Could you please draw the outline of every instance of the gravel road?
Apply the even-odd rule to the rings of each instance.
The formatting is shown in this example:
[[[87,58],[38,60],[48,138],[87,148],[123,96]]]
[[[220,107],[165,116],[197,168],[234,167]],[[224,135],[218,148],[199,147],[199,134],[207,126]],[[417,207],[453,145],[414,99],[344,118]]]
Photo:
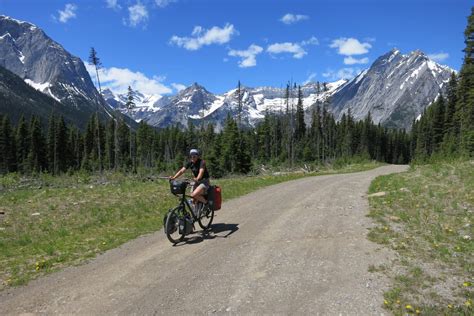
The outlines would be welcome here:
[[[371,181],[379,175],[405,171],[409,167],[392,165],[358,173],[304,178],[268,187],[225,203],[215,218],[211,233],[205,236],[198,232],[190,236],[186,243],[172,247],[162,231],[136,239],[99,256],[87,264],[66,269],[31,282],[26,286],[6,290],[0,293],[0,314],[70,314],[93,315],[116,314],[124,315],[177,314],[257,314],[368,315],[388,314],[382,307],[383,299],[382,294],[388,283],[381,275],[368,272],[369,264],[378,265],[388,261],[393,254],[366,240],[371,221],[367,216],[368,210],[367,190]]]

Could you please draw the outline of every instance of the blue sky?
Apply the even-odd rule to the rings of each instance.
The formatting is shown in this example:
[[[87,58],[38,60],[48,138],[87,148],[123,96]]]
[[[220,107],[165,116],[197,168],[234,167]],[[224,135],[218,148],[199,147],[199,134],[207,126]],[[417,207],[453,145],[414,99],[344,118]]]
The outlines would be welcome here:
[[[395,47],[405,54],[418,48],[440,62],[458,71],[462,63],[464,43],[463,33],[473,2],[463,0],[238,0],[34,0],[0,0],[0,13],[35,24],[74,55],[87,60],[91,45],[96,49],[103,64],[102,76],[106,84],[118,92],[124,91],[128,85],[145,93],[165,94],[174,92],[197,81],[213,93],[221,93],[234,88],[239,80],[246,86],[283,86],[290,80],[297,83],[303,83],[309,80],[330,81],[352,76],[366,68],[378,57]]]

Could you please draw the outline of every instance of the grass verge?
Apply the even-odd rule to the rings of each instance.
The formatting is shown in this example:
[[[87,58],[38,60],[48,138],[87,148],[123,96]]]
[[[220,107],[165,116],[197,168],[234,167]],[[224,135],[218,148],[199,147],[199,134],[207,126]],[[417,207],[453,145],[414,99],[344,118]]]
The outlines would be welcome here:
[[[168,184],[166,180],[153,181],[149,178],[111,174],[98,177],[83,175],[56,177],[45,176],[32,180],[26,180],[14,175],[9,175],[0,179],[3,189],[0,193],[0,290],[10,286],[25,284],[31,279],[67,266],[79,264],[108,249],[114,248],[141,235],[159,230],[162,226],[162,219],[166,211],[177,203],[177,199],[170,193]],[[326,168],[314,173],[287,173],[283,174],[225,178],[213,181],[223,187],[223,201],[237,197],[266,186],[307,176],[336,173],[362,171],[381,166],[377,162],[344,166],[337,169]]]
[[[392,281],[392,288],[385,293],[384,306],[396,315],[403,315],[408,313],[428,315],[474,315],[473,303],[474,297],[474,244],[473,240],[474,200],[474,161],[439,163],[421,166],[414,166],[409,172],[379,177],[370,185],[369,193],[386,192],[379,196],[370,198],[370,215],[378,224],[369,232],[369,239],[393,249],[397,254],[396,259],[388,266],[382,268],[372,267],[369,271],[385,273]]]

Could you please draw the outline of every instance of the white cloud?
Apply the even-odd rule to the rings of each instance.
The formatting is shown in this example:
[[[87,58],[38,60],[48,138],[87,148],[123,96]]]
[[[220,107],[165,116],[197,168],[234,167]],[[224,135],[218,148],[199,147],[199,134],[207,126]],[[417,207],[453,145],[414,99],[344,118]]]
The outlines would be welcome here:
[[[449,54],[447,53],[442,52],[438,53],[430,54],[427,56],[434,61],[438,62],[442,62],[448,58],[449,58]]]
[[[313,36],[311,38],[307,40],[303,40],[301,43],[302,46],[311,45],[319,45],[319,42],[317,38]]]
[[[359,59],[354,58],[351,56],[349,56],[344,58],[344,64],[348,65],[359,64],[367,64],[369,61],[368,57],[366,57]]]
[[[138,91],[144,94],[149,94],[160,95],[172,92],[172,88],[165,85],[161,82],[166,78],[158,76],[154,76],[150,78],[140,72],[134,72],[126,68],[120,68],[113,67],[109,68],[103,68],[99,69],[99,75],[103,88],[108,88],[115,94],[122,94],[127,92],[129,86]],[[96,75],[94,66],[86,63],[86,67],[93,81]]]
[[[267,52],[271,53],[272,54],[289,53],[293,54],[293,58],[299,59],[303,58],[307,53],[300,45],[301,44],[295,43],[286,42],[284,43],[278,43],[272,44],[267,47]]]
[[[177,0],[155,0],[156,5],[161,8],[163,8],[167,6],[172,3],[177,2]]]
[[[280,20],[280,21],[288,25],[299,22],[300,21],[309,19],[309,16],[305,15],[297,15],[289,13],[286,13]]]
[[[316,76],[316,73],[311,73],[308,77],[303,83],[303,85],[307,84],[313,81],[313,80]]]
[[[244,68],[256,66],[256,56],[262,52],[263,48],[257,45],[253,44],[249,46],[247,50],[230,50],[228,54],[230,56],[236,57],[240,57],[242,58],[239,63],[239,67]]]
[[[106,0],[107,6],[109,8],[116,10],[121,9],[121,7],[118,3],[118,0]]]
[[[345,55],[347,56],[364,54],[367,53],[372,46],[371,44],[366,42],[364,43],[359,42],[356,38],[340,38],[339,39],[333,40],[329,47],[333,48],[337,48],[340,55]]]
[[[191,51],[200,49],[202,46],[214,44],[218,44],[220,45],[229,42],[232,36],[239,33],[232,24],[227,23],[223,28],[215,26],[210,29],[206,30],[200,26],[195,26],[192,33],[192,37],[179,37],[174,34],[170,40],[170,43],[179,46]]]
[[[171,86],[178,92],[185,89],[186,87],[185,85],[177,83],[172,83]]]
[[[68,3],[67,5],[66,3],[64,10],[58,10],[59,16],[59,20],[60,22],[65,23],[72,18],[76,18],[76,12],[77,8],[78,8],[76,4],[74,4]]]
[[[142,23],[146,23],[148,19],[148,11],[146,7],[147,6],[145,6],[139,2],[138,1],[135,5],[128,7],[129,15],[128,25],[134,27]]]
[[[329,80],[333,81],[343,79],[350,79],[354,77],[361,72],[361,69],[357,68],[343,68],[336,71],[335,71],[331,69],[328,70],[324,73],[322,75]]]

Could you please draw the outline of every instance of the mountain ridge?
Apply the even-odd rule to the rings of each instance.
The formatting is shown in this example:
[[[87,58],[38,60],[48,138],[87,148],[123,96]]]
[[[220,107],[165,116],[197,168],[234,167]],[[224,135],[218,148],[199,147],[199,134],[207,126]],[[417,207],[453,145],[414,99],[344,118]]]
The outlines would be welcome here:
[[[327,83],[311,82],[302,85],[303,105],[308,118],[314,108],[323,104],[339,119],[350,111],[356,120],[364,119],[370,112],[374,122],[390,127],[410,129],[412,121],[421,114],[428,105],[435,100],[441,90],[442,94],[453,70],[433,61],[420,50],[416,50],[404,55],[397,49],[393,49],[375,60],[372,65],[350,80],[341,80]],[[117,97],[112,92],[105,98],[109,104],[138,121],[143,120],[154,126],[161,127],[172,125],[187,126],[189,120],[195,122],[212,122],[217,128],[221,127],[228,114],[232,116],[238,115],[237,104],[236,87],[222,94],[213,94],[197,83],[194,83],[174,96],[162,96],[153,104],[143,105],[140,99],[135,109],[124,109],[123,95]],[[253,126],[263,119],[265,112],[277,113],[286,111],[285,89],[265,86],[252,88],[241,85],[242,111],[243,122],[247,125]],[[293,88],[292,95],[288,101],[289,107],[297,105],[296,92]]]

